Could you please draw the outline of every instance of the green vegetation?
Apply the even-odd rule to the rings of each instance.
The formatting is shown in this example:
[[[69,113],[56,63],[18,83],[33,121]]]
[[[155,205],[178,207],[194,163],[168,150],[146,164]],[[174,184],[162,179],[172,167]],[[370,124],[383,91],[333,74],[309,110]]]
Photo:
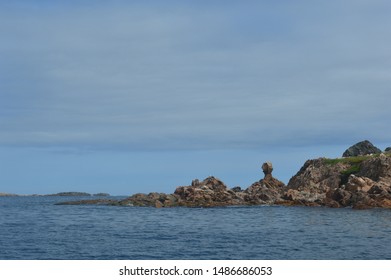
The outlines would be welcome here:
[[[346,163],[354,165],[360,164],[363,161],[370,158],[379,156],[379,154],[374,154],[376,155],[370,155],[351,157],[341,158],[337,158],[333,159],[325,158],[324,161],[325,164],[334,165],[338,163]]]
[[[377,156],[375,155],[366,155],[364,156],[348,157],[344,158],[328,159],[324,159],[325,164],[331,165],[335,165],[339,163],[347,164],[348,166],[346,169],[340,172],[341,176],[341,183],[343,184],[347,183],[348,179],[351,174],[355,174],[359,172],[360,170],[360,165],[363,161],[372,157]]]
[[[351,167],[346,170],[341,172],[341,176],[342,175],[349,177],[349,175],[358,173],[360,170],[360,166],[357,164],[353,164]]]
[[[324,163],[328,165],[335,165],[339,163],[346,164],[346,169],[340,172],[341,176],[341,183],[344,184],[348,181],[349,176],[352,174],[357,174],[360,170],[361,163],[366,160],[371,158],[375,158],[380,156],[380,154],[375,154],[371,155],[359,156],[354,157],[350,157],[331,159],[326,158],[324,159]],[[391,156],[391,155],[387,155],[387,156]]]

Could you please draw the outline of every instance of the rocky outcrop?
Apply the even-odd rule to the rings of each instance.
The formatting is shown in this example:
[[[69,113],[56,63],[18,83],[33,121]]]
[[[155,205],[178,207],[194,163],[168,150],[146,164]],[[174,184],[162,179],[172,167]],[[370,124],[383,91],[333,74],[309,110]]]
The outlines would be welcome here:
[[[368,141],[363,141],[351,147],[343,153],[346,157],[332,159],[322,158],[307,160],[303,166],[289,181],[287,186],[282,182],[272,176],[273,166],[271,162],[265,162],[262,166],[264,178],[254,183],[245,190],[238,186],[231,189],[219,179],[211,176],[201,181],[197,179],[193,180],[190,185],[177,187],[173,194],[155,193],[143,194],[139,193],[119,201],[107,199],[76,201],[61,204],[101,204],[122,206],[171,207],[181,206],[188,207],[206,207],[267,204],[342,207],[351,207],[357,209],[363,209],[376,207],[391,208],[391,153],[382,153]]]
[[[173,194],[158,193],[142,194],[136,194],[126,199],[114,203],[114,205],[127,206],[133,206],[168,207],[182,206],[187,207],[209,207],[224,206],[247,205],[272,204],[283,201],[282,196],[286,190],[285,184],[273,177],[272,172],[273,168],[271,163],[267,162],[262,165],[262,169],[265,175],[263,179],[254,183],[245,190],[238,186],[231,189],[223,182],[219,179],[211,176],[201,181],[198,179],[194,179],[189,186],[178,186]]]
[[[345,157],[351,157],[367,155],[372,154],[380,154],[381,152],[381,150],[376,147],[370,142],[368,140],[364,140],[350,147],[344,152],[342,156]]]
[[[386,153],[391,153],[391,147],[387,147],[385,150]]]
[[[152,192],[154,193],[144,194],[141,193],[135,194],[123,200],[121,200],[114,204],[114,205],[123,206],[140,206],[155,207],[159,208],[164,207],[169,207],[178,206],[177,202],[178,200],[176,196],[175,195],[162,193]]]
[[[185,186],[177,187],[174,193],[178,198],[178,205],[183,206],[199,206],[203,207],[220,206],[236,205],[240,205],[242,200],[241,199],[240,192],[236,192],[230,189],[220,180],[212,176],[213,177],[209,177],[202,181],[196,180],[197,183],[190,186]]]
[[[262,165],[262,169],[264,174],[264,178],[259,181],[254,183],[248,188],[244,192],[244,200],[250,204],[256,205],[259,204],[273,204],[281,202],[283,200],[282,197],[286,189],[286,185],[282,182],[272,176],[273,167],[271,162],[267,162]]]
[[[334,207],[351,207],[360,209],[376,207],[391,208],[391,155],[381,154],[379,155],[373,155],[356,157],[333,159],[327,159],[323,158],[307,161],[301,169],[288,183],[288,190],[283,199],[291,200],[297,204],[307,204],[311,202],[315,205]]]

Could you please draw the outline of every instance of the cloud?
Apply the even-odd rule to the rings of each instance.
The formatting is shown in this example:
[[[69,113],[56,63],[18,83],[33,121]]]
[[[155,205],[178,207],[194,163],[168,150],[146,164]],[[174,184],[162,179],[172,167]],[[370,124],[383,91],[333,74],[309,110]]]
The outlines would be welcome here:
[[[141,3],[91,4],[82,3],[58,7],[45,4],[46,10],[35,9],[25,3],[17,7],[2,9],[0,22],[2,35],[0,77],[0,145],[47,146],[118,149],[248,149],[266,145],[305,145],[309,143],[331,141],[351,143],[350,138],[369,138],[381,141],[389,141],[391,135],[385,121],[391,117],[388,107],[391,98],[388,92],[391,72],[389,60],[390,32],[387,28],[391,21],[382,10],[391,8],[386,2],[351,1],[343,7],[338,0],[321,4],[303,1],[293,4],[270,4],[251,2],[246,6],[229,2],[225,5],[212,5],[207,3],[174,5],[172,1],[164,6],[150,6]]]

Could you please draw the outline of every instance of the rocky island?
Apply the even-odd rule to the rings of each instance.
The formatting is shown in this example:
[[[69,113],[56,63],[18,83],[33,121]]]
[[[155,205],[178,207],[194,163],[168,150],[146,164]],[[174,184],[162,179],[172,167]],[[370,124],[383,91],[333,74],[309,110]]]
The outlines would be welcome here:
[[[64,202],[60,204],[100,204],[124,206],[175,207],[206,207],[267,204],[272,205],[285,205],[290,206],[294,205],[336,207],[351,207],[355,209],[380,208],[391,208],[391,151],[389,147],[383,152],[366,140],[353,145],[343,153],[343,157],[334,159],[320,158],[306,161],[303,166],[289,181],[287,185],[272,176],[273,167],[271,162],[265,162],[262,166],[264,178],[254,183],[244,190],[240,187],[229,188],[220,180],[212,176],[201,181],[195,178],[189,186],[178,186],[173,194],[157,193],[143,194],[139,193],[122,200],[100,199]]]

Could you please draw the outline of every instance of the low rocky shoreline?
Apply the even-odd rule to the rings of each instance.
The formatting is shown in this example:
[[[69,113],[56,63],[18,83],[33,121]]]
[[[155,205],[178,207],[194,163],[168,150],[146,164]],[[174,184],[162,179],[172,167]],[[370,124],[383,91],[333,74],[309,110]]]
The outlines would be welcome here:
[[[87,204],[97,204],[121,206],[168,207],[209,207],[247,205],[284,205],[289,206],[300,205],[304,206],[349,207],[356,209],[381,208],[391,208],[391,149],[387,148],[384,152],[375,147],[368,141],[363,141],[354,145],[345,151],[343,157],[334,159],[320,158],[306,161],[302,168],[289,181],[287,185],[272,176],[273,167],[270,162],[266,162],[261,166],[265,177],[243,190],[239,187],[229,188],[220,180],[212,176],[201,181],[197,179],[193,180],[191,185],[177,187],[174,193],[170,194],[161,193],[135,194],[123,200],[100,199],[63,202],[58,204],[66,205]]]

